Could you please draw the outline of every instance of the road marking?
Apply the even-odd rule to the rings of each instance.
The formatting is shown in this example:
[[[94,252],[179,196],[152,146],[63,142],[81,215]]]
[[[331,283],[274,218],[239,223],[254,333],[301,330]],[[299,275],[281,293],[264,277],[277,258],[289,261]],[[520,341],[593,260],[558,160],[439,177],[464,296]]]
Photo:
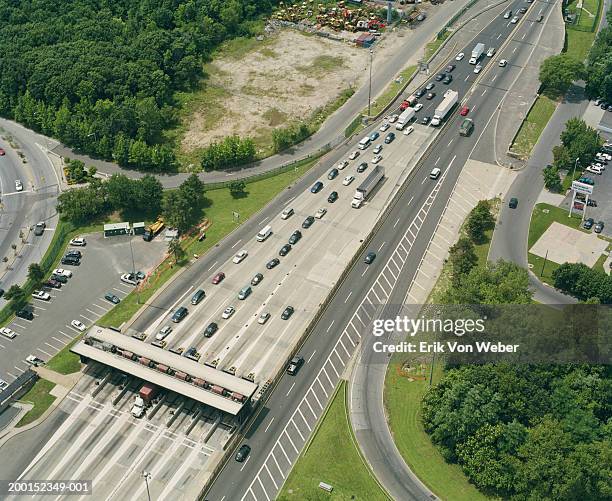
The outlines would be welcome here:
[[[285,427],[284,433],[287,437],[290,443],[294,449],[297,455],[298,454],[299,456],[299,450],[296,448],[294,443],[287,431],[287,430]]]
[[[414,200],[414,196],[412,196],[409,201],[407,205],[410,205],[413,200]]]
[[[278,489],[278,486],[274,478],[266,464],[264,465],[267,472],[274,485],[275,489],[279,490]]]
[[[525,32],[521,38],[522,41],[526,36],[526,33]]]
[[[326,376],[331,387],[334,388],[335,386],[333,382],[331,380],[325,368],[325,366],[323,366],[322,370],[324,375]],[[320,383],[321,387],[323,387],[322,383]],[[331,358],[331,354],[330,352],[330,356]],[[332,367],[333,369],[333,365],[332,363]]]
[[[277,444],[280,448],[288,462],[290,467],[292,465],[292,461],[289,458],[280,441],[280,436],[279,439],[277,442]]]
[[[497,75],[494,75],[492,78],[491,82],[493,83],[497,77]]]
[[[40,348],[37,348],[37,350],[46,355],[50,357],[51,359],[52,357],[52,355]]]
[[[114,287],[113,286],[113,290],[114,290],[123,294],[127,294],[130,292],[125,291],[125,290]]]
[[[71,340],[73,339],[73,337],[67,334],[60,330],[61,331],[57,331],[61,334]]]
[[[46,311],[46,308],[43,308],[39,306],[32,304],[33,308],[41,310]],[[41,300],[39,299],[39,301],[43,301]]]
[[[366,267],[361,275],[362,278],[367,272],[368,272],[369,268],[370,267]]]
[[[64,345],[66,344],[66,341],[61,340],[53,336],[50,337],[55,340],[61,344]]]
[[[210,271],[217,265],[218,261],[215,261],[208,269],[207,271]]]
[[[517,50],[517,46],[516,48],[515,46],[512,52],[513,53]]]
[[[441,158],[442,157],[438,157],[434,163],[434,165],[437,165]]]
[[[306,419],[302,412],[299,408],[297,410],[309,431],[310,433],[312,430],[312,428]]]
[[[14,379],[17,379],[17,376],[16,376],[11,373],[7,371],[6,373]]]
[[[296,383],[294,382],[291,386],[286,395],[287,396],[289,395]]]
[[[464,80],[464,82],[468,82],[467,81],[470,75],[468,74]]]
[[[326,332],[329,332],[334,324],[335,320],[334,318],[330,324]]]
[[[81,314],[79,316],[87,320],[92,323],[94,323],[94,320],[91,319]]]
[[[454,140],[455,139],[452,139],[448,142],[447,147],[451,147],[450,146]]]
[[[316,350],[312,352],[312,356],[311,354],[309,358],[308,356],[308,360],[306,360],[306,363],[310,362],[312,359],[312,357],[314,357],[316,352],[318,351]]]
[[[240,471],[244,471],[243,470],[246,466],[251,457],[250,455],[249,455],[243,464],[240,470]]]
[[[242,240],[241,238],[240,240],[239,240],[231,247],[232,249],[236,247]]]
[[[500,33],[497,38],[498,39],[502,37],[502,33]]]
[[[285,475],[283,471],[280,467],[277,460],[276,459],[274,454],[271,455],[271,456],[277,468],[280,473],[282,478],[284,479],[285,477]]]
[[[487,91],[487,89],[485,88],[482,93],[481,96],[484,96]]]
[[[259,224],[263,224],[265,222],[270,218],[268,217],[270,216],[266,217],[259,222]]]
[[[393,227],[394,228],[397,226],[400,221],[401,218],[398,218]]]
[[[347,303],[353,292],[352,290],[351,290],[345,300],[345,304]]]
[[[26,371],[16,366],[13,367],[18,370],[20,373],[24,373]]]
[[[309,402],[307,398],[305,398],[304,401],[306,403],[314,417],[316,421],[318,418],[316,414],[312,408],[312,407]]]
[[[294,419],[290,419],[292,420],[290,421],[294,426],[296,430],[300,436],[303,442],[304,441],[305,443],[305,439],[303,435],[299,429]],[[298,410],[299,412],[299,408],[298,406]]]
[[[86,311],[96,316],[100,316],[101,315],[97,312],[95,312],[87,308],[86,307]]]
[[[90,305],[98,308],[101,309],[106,312],[109,311],[109,308],[106,308],[95,303],[93,303]]]
[[[427,177],[423,179],[421,183],[422,184],[424,184],[427,180],[428,178]]]
[[[276,417],[272,417],[272,418],[266,427],[264,431],[264,433],[268,431],[268,430],[275,418]]]
[[[383,248],[386,243],[387,242],[383,242],[378,249],[379,253],[380,252],[382,248]]]

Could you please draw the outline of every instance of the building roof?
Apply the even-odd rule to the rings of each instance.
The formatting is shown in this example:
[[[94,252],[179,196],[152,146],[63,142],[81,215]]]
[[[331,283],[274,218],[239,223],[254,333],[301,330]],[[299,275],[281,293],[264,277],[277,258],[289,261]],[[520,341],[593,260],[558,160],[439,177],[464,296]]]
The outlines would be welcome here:
[[[137,223],[133,223],[132,226],[134,228],[144,227],[145,225],[145,223],[143,222],[135,222]]]
[[[120,229],[130,229],[130,223],[128,222],[122,222],[120,223],[116,223],[104,224],[104,231],[110,231]]]

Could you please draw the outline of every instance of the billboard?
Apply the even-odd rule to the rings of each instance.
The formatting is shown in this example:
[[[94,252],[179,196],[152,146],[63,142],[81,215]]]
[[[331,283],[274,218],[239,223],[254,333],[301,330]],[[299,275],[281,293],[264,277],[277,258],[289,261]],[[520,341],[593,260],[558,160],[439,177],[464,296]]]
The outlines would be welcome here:
[[[588,184],[577,181],[573,181],[572,184],[571,189],[577,193],[580,193],[590,195],[593,193],[593,186]]]

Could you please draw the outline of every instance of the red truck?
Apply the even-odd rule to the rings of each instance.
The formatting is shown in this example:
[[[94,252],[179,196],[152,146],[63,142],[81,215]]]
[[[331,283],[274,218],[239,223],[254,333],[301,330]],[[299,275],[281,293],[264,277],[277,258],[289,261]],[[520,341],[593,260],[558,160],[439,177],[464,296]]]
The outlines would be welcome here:
[[[407,109],[409,107],[413,107],[415,103],[416,105],[417,100],[416,96],[412,95],[411,95],[402,102],[400,106],[400,110],[403,111]]]
[[[150,403],[156,394],[158,389],[156,385],[152,384],[153,383],[146,382],[141,388],[139,392],[139,396],[143,399],[145,403]]]

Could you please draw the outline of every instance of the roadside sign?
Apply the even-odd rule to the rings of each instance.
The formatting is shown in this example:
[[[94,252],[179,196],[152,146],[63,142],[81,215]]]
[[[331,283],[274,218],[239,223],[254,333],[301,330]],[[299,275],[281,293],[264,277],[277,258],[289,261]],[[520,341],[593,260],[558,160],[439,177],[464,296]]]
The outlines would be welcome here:
[[[580,193],[590,195],[593,193],[593,186],[592,186],[588,184],[577,181],[573,181],[571,186],[572,190],[578,193]]]

